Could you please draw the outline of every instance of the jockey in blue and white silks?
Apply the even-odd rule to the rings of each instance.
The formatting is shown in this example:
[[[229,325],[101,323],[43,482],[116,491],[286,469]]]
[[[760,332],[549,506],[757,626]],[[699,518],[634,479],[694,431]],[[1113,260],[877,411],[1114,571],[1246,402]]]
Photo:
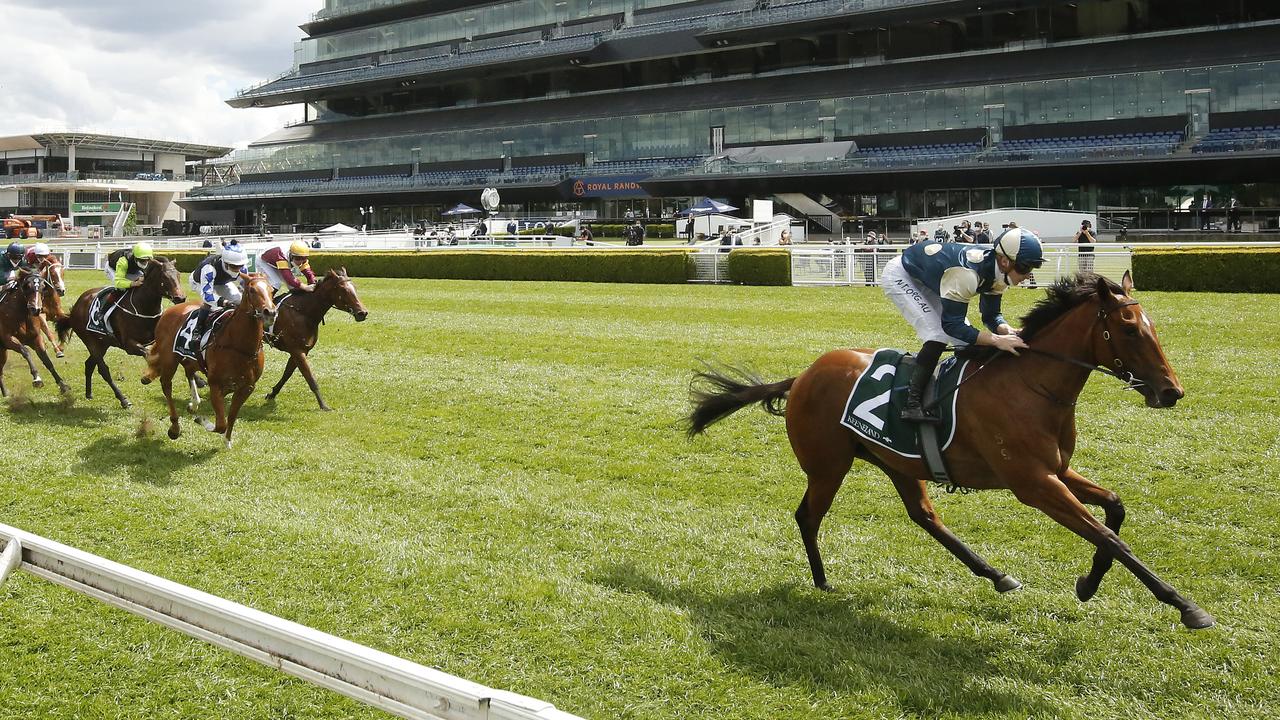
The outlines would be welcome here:
[[[1015,354],[1026,345],[1001,315],[1001,295],[1009,287],[1018,285],[1043,263],[1043,250],[1039,238],[1027,229],[1011,228],[1000,236],[993,246],[932,242],[915,244],[887,264],[882,274],[882,289],[911,325],[924,345],[916,357],[916,366],[902,418],[917,422],[937,422],[936,418],[923,412],[922,394],[942,352],[949,343],[959,346],[988,345]],[[967,320],[969,302],[979,296],[979,307],[986,330],[975,329]]]
[[[224,248],[220,254],[208,256],[200,263],[190,276],[191,287],[205,305],[228,306],[236,306],[240,303],[241,293],[238,284],[242,272],[247,264],[247,255],[236,246]]]

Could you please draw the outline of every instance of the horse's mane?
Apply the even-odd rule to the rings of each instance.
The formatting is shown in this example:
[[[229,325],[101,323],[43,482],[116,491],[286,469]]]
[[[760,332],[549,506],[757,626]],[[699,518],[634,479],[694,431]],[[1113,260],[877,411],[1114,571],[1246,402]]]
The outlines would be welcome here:
[[[1033,307],[1021,320],[1021,337],[1025,340],[1030,340],[1060,317],[1076,307],[1097,297],[1097,286],[1100,279],[1117,295],[1123,295],[1124,291],[1119,285],[1103,277],[1090,273],[1082,273],[1072,277],[1062,278],[1048,288],[1046,297],[1036,303]]]

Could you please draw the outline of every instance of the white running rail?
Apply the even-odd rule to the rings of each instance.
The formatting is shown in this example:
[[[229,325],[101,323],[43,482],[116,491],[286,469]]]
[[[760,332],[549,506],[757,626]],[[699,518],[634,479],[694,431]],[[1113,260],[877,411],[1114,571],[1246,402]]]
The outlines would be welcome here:
[[[390,713],[413,720],[582,720],[545,702],[506,691],[496,690],[342,639],[134,569],[0,523],[0,540],[7,542],[0,556],[0,584],[17,568],[132,613]]]

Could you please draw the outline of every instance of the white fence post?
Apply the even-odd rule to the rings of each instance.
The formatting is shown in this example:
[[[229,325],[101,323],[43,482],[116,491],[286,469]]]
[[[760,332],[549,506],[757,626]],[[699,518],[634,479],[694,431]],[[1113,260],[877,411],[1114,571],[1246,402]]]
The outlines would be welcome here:
[[[135,614],[393,714],[413,720],[580,720],[548,703],[509,692],[496,690],[330,635],[1,524],[0,538],[8,542],[0,559],[0,582],[15,567]]]

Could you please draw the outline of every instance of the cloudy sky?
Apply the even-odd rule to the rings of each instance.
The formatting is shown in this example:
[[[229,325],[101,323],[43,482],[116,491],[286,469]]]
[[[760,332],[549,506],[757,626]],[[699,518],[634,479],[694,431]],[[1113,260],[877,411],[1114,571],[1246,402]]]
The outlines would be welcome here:
[[[52,130],[82,130],[239,147],[301,117],[301,107],[235,110],[224,103],[238,90],[279,74],[292,66],[293,44],[304,35],[297,27],[323,6],[323,0],[0,0],[0,18],[4,18],[6,51],[0,63],[0,96],[6,99],[0,115],[0,136]]]

